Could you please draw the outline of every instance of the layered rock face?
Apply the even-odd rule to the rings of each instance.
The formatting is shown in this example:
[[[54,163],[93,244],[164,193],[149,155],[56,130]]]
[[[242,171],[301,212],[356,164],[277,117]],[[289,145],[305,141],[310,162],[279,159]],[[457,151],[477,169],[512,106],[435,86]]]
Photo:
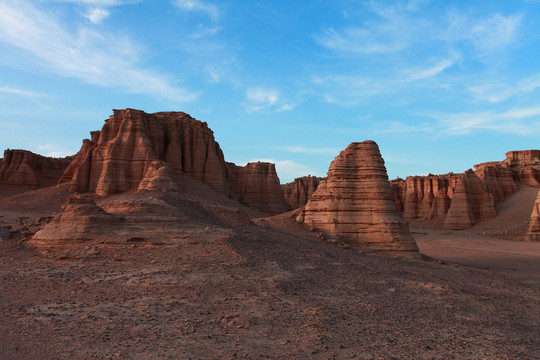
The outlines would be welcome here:
[[[24,150],[8,150],[4,150],[4,157],[0,166],[0,183],[27,186],[36,189],[42,187],[48,187],[56,184],[69,164],[72,158],[52,158],[43,156]]]
[[[272,163],[254,163],[241,167],[225,162],[223,154],[207,124],[199,121],[182,112],[163,112],[151,114],[132,109],[114,110],[114,114],[107,120],[101,131],[92,131],[90,140],[84,140],[81,149],[64,173],[59,182],[72,182],[71,192],[90,192],[103,196],[135,190],[181,191],[182,175],[189,175],[231,198],[237,199],[242,203],[273,215],[285,211],[279,179]]]
[[[331,237],[340,239],[354,245],[365,245],[373,249],[388,251],[418,251],[417,247],[408,230],[408,224],[401,219],[398,213],[394,202],[393,193],[388,180],[385,166],[376,143],[372,141],[366,141],[359,143],[352,143],[334,159],[330,166],[327,179],[321,182],[315,192],[311,197],[299,216],[299,220],[315,229],[322,231]]]
[[[286,184],[282,185],[282,189],[284,198],[286,203],[286,210],[289,211],[302,207],[306,205],[309,199],[316,190],[320,182],[325,179],[323,178],[312,176],[303,176],[305,177],[296,178],[293,182]]]
[[[408,221],[423,220],[434,220],[440,223],[444,222],[444,227],[450,229],[468,229],[482,219],[496,216],[495,203],[503,200],[517,191],[520,186],[540,187],[540,151],[536,150],[506,152],[506,160],[495,162],[487,162],[475,165],[475,171],[470,171],[460,174],[454,174],[419,176],[409,177],[405,180],[397,179],[391,182],[396,205],[403,218]]]
[[[482,181],[473,171],[469,170],[461,177],[454,191],[452,202],[444,222],[444,229],[458,230],[470,228],[480,219],[492,218],[497,216],[494,199],[493,195],[487,192]]]
[[[540,241],[540,191],[539,191],[533,208],[526,238],[527,241]]]
[[[146,174],[153,161],[160,160],[169,164],[173,169],[181,171],[205,183],[215,189],[230,195],[230,188],[222,152],[207,124],[196,120],[181,112],[166,112],[147,114],[142,111],[128,109],[124,110],[114,110],[114,114],[105,123],[101,131],[92,133],[92,140],[85,140],[80,151],[60,181],[73,181],[72,190],[78,192],[94,192],[99,195],[108,195],[123,192],[137,187]]]
[[[82,242],[90,240],[106,234],[117,226],[123,219],[116,215],[108,213],[96,204],[92,198],[80,197],[74,197],[69,199],[63,207],[61,213],[54,218],[51,222],[35,233],[29,244],[36,247],[49,247],[62,246],[67,243]]]
[[[281,187],[275,168],[275,164],[264,162],[249,163],[243,167],[238,166],[232,163],[227,163],[231,176],[232,190],[240,202],[271,214],[278,214],[285,211],[285,204]]]

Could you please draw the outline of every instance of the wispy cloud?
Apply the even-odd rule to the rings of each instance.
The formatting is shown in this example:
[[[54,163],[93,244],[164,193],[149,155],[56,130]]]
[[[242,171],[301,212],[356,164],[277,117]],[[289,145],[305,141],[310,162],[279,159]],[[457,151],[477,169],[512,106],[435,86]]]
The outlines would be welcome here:
[[[528,135],[538,135],[540,132],[540,106],[517,108],[499,112],[493,111],[467,112],[449,114],[439,113],[425,114],[423,115],[432,119],[416,126],[397,121],[386,123],[379,127],[381,128],[380,132],[407,133],[428,133],[435,136],[440,135],[465,135],[488,130],[507,134]]]
[[[67,30],[53,16],[26,3],[7,0],[0,4],[0,40],[22,50],[31,57],[39,70],[57,75],[75,78],[88,83],[106,87],[115,87],[131,93],[142,93],[160,96],[180,103],[194,100],[197,96],[183,88],[176,86],[170,77],[145,68],[139,59],[140,48],[128,37],[112,33],[101,33],[81,26],[76,34]],[[18,66],[17,59],[13,59],[12,66]]]
[[[47,97],[47,95],[40,93],[32,91],[25,90],[8,86],[4,86],[0,87],[0,92],[22,96],[26,97],[33,98]]]
[[[248,101],[245,105],[250,112],[270,111],[274,111],[278,112],[283,111],[288,111],[294,108],[294,105],[286,103],[281,100],[279,91],[275,89],[269,88],[257,87],[249,88],[246,92],[246,97]]]
[[[534,91],[540,87],[540,73],[525,78],[509,81],[499,78],[495,75],[489,75],[488,79],[479,81],[475,84],[468,87],[469,91],[478,99],[492,103],[497,103],[519,96],[521,97]]]
[[[215,20],[221,15],[217,6],[200,0],[174,0],[174,4],[179,8],[185,11],[194,11],[201,12],[206,14]]]
[[[88,10],[85,14],[84,16],[93,23],[95,24],[99,24],[99,23],[110,15],[109,11],[106,10],[101,8],[93,8],[95,9]]]
[[[421,80],[435,77],[441,73],[445,70],[450,68],[458,61],[459,57],[457,55],[451,58],[438,61],[433,65],[426,68],[411,70],[408,71],[408,80],[414,81],[417,80]]]

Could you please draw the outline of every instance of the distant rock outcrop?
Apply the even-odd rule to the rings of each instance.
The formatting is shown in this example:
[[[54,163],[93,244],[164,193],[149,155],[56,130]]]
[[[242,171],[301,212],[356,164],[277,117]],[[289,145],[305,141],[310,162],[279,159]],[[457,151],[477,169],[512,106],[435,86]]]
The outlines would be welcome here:
[[[487,162],[475,165],[475,171],[470,170],[464,173],[407,177],[407,180],[397,179],[391,181],[396,206],[404,219],[408,221],[424,220],[437,221],[449,229],[465,229],[474,226],[479,220],[496,216],[495,203],[502,201],[517,191],[520,186],[540,187],[540,150],[529,150],[525,151],[511,151],[506,153],[506,160],[494,162]]]
[[[305,177],[296,178],[293,182],[282,185],[282,189],[284,198],[286,203],[286,210],[289,211],[302,207],[306,205],[309,199],[316,190],[320,182],[325,179],[323,178],[312,176],[303,176]]]
[[[534,241],[532,242],[540,241],[540,191],[539,191],[533,208],[526,238],[527,241]]]
[[[254,163],[241,167],[225,162],[222,150],[205,122],[201,122],[182,112],[163,112],[148,114],[139,110],[128,109],[114,111],[101,130],[91,132],[91,140],[84,140],[81,149],[64,173],[59,183],[72,182],[71,191],[76,192],[91,192],[101,196],[119,193],[134,189],[143,190],[180,191],[181,176],[188,175],[200,181],[228,197],[238,199],[241,203],[272,214],[283,212],[285,208],[278,177],[273,164],[263,163]]]
[[[15,185],[27,186],[34,189],[51,186],[56,184],[69,164],[72,159],[71,157],[63,158],[54,158],[42,156],[25,150],[11,150],[9,149],[4,151],[4,157],[0,164],[0,183]]]
[[[285,204],[281,187],[275,168],[275,164],[264,162],[249,163],[242,167],[231,163],[226,163],[231,175],[231,182],[233,192],[241,203],[245,204],[274,215],[285,211]]]
[[[122,217],[109,213],[97,205],[92,197],[71,197],[63,207],[61,213],[54,218],[51,222],[35,233],[29,244],[35,247],[49,247],[64,246],[71,243],[84,242],[106,234],[113,229],[117,228],[118,224],[123,220]]]
[[[470,169],[460,178],[454,191],[452,202],[444,222],[444,229],[458,230],[470,228],[480,219],[492,218],[497,216],[493,195],[487,192],[481,179]]]
[[[417,247],[408,230],[408,224],[401,219],[396,209],[391,188],[388,180],[385,166],[376,143],[372,141],[366,141],[359,143],[352,143],[334,159],[329,168],[327,180],[321,182],[317,189],[301,212],[298,220],[313,228],[321,231],[331,238],[336,238],[352,245],[364,245],[376,250],[391,251],[418,251]]]

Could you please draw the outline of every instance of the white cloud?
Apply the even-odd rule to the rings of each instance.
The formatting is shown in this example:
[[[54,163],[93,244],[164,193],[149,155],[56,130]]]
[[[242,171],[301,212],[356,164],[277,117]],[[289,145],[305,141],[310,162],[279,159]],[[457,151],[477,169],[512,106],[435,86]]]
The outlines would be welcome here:
[[[245,105],[248,111],[252,112],[269,111],[281,112],[284,111],[289,111],[293,109],[295,105],[288,103],[284,102],[281,100],[279,91],[275,89],[269,88],[257,87],[249,88],[246,92],[246,97],[248,101]]]
[[[178,86],[168,77],[155,71],[146,69],[140,64],[139,57],[140,49],[129,37],[111,33],[101,33],[82,27],[75,33],[64,28],[56,18],[28,4],[12,1],[7,1],[0,4],[0,42],[5,42],[24,51],[39,70],[57,75],[79,79],[84,82],[101,86],[119,88],[130,93],[141,93],[155,95],[181,103],[194,100],[196,95]],[[12,66],[19,66],[20,59],[12,59]]]
[[[445,70],[451,67],[455,64],[460,57],[456,56],[455,57],[438,61],[437,63],[430,67],[413,71],[409,71],[408,80],[412,81],[425,79],[434,77],[441,73]]]
[[[31,98],[47,97],[47,95],[36,92],[25,90],[20,89],[7,86],[3,86],[1,87],[0,88],[0,92],[12,94]]]
[[[89,10],[85,15],[85,17],[93,23],[98,24],[103,20],[111,14],[106,10],[101,8],[94,8],[96,9]]]
[[[205,13],[213,19],[216,20],[220,14],[218,9],[215,5],[204,2],[200,0],[175,0],[174,3],[176,6],[185,11],[196,11]]]
[[[509,81],[502,79],[497,79],[495,75],[490,75],[487,80],[477,82],[477,83],[468,87],[469,91],[475,95],[477,99],[492,103],[496,103],[504,101],[514,97],[520,96],[521,97],[536,90],[536,89],[540,88],[540,73],[517,80]]]

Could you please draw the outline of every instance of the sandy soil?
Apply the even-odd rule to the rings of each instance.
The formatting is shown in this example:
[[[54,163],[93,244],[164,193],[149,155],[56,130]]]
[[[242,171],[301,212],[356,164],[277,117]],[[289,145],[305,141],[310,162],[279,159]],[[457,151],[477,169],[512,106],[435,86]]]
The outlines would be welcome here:
[[[29,247],[20,232],[14,231],[13,237],[0,243],[0,359],[227,359],[231,358],[320,359],[540,359],[540,281],[538,244],[513,241],[490,237],[477,229],[452,233],[435,230],[413,229],[422,250],[428,255],[439,257],[443,261],[428,261],[357,252],[322,240],[293,221],[290,214],[252,222],[236,207],[225,201],[167,198],[177,209],[169,212],[170,221],[152,222],[142,214],[134,225],[99,240],[57,249],[39,250]],[[136,195],[99,200],[100,204],[111,207]],[[34,222],[34,218],[13,223],[12,231]],[[42,217],[47,205],[33,207],[34,214]],[[10,202],[11,211],[15,213],[16,203]]]

